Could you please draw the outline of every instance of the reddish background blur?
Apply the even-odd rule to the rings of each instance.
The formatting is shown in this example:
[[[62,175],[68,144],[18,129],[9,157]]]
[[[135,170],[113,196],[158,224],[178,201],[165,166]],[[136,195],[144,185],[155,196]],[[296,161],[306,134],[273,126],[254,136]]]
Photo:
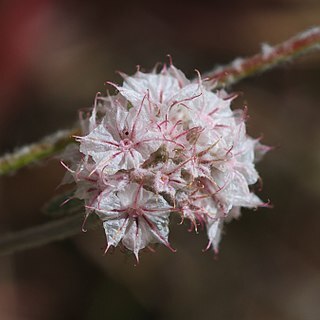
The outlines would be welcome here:
[[[172,226],[171,241],[178,251],[175,255],[160,246],[156,254],[142,253],[140,266],[135,267],[133,259],[117,251],[112,255],[101,256],[105,240],[101,229],[68,240],[0,259],[0,319],[9,320],[67,319],[90,320],[107,318],[118,319],[265,319],[281,320],[320,319],[320,231],[320,123],[320,54],[314,53],[270,72],[241,82],[231,89],[245,93],[233,105],[240,107],[248,105],[251,118],[248,124],[249,134],[256,137],[264,133],[264,143],[278,147],[257,166],[264,181],[264,189],[260,195],[264,200],[271,199],[275,209],[260,209],[255,212],[244,210],[242,218],[226,226],[218,261],[209,253],[201,253],[206,241],[205,231],[198,235],[187,232],[187,226]],[[256,0],[196,2],[151,1],[133,2],[36,0],[22,1],[6,1],[0,4],[0,32],[1,38],[0,69],[0,152],[4,153],[58,129],[71,127],[77,119],[77,109],[91,105],[96,92],[105,90],[103,84],[106,80],[121,81],[114,71],[119,69],[132,74],[137,64],[148,70],[157,62],[166,60],[166,54],[171,53],[176,66],[193,78],[195,68],[204,73],[219,63],[226,63],[236,57],[250,55],[258,51],[262,42],[276,44],[309,27],[320,23],[320,2],[316,0]],[[40,166],[24,169],[15,175],[0,179],[0,229],[2,233],[27,227],[47,220],[39,210],[52,196],[64,173],[63,168],[54,160]]]

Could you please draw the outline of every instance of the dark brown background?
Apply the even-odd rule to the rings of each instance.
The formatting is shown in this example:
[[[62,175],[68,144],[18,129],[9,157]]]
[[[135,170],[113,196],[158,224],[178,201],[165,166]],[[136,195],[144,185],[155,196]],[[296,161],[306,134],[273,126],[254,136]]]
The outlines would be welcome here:
[[[237,84],[232,90],[243,92],[243,96],[234,102],[236,106],[248,105],[251,118],[248,123],[248,131],[253,136],[264,135],[264,143],[278,147],[257,166],[264,181],[264,188],[260,195],[264,200],[271,199],[275,209],[243,210],[242,218],[226,226],[218,260],[210,252],[201,253],[206,241],[205,231],[198,235],[187,232],[187,226],[172,225],[171,242],[178,250],[175,255],[160,246],[156,254],[143,253],[139,267],[135,267],[133,259],[117,250],[113,255],[102,256],[104,237],[101,229],[65,241],[0,259],[0,320],[83,319],[231,319],[320,320],[320,231],[320,125],[320,90],[320,56],[315,53],[283,67]],[[195,67],[204,73],[219,63],[225,63],[238,56],[250,55],[258,51],[262,42],[273,44],[283,41],[298,32],[320,22],[320,2],[316,0],[283,0],[273,1],[237,0],[203,2],[145,1],[141,2],[95,1],[8,1],[1,1],[0,14],[1,49],[0,54],[0,147],[1,153],[37,139],[60,128],[68,128],[76,121],[78,108],[91,105],[96,91],[104,91],[104,80],[121,81],[114,71],[121,70],[131,74],[138,63],[148,71],[157,61],[165,61],[167,52],[171,54],[176,65],[193,78]],[[49,200],[65,171],[55,160],[43,165],[22,170],[16,175],[0,179],[0,232],[16,230],[47,221],[39,209]]]

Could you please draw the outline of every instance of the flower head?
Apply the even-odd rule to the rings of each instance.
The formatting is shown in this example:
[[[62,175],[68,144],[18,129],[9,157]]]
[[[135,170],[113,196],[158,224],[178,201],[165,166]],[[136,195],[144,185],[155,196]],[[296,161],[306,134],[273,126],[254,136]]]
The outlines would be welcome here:
[[[180,214],[182,218],[191,220],[191,229],[197,230],[199,225],[206,228],[210,246],[217,252],[224,222],[239,215],[241,207],[254,208],[265,204],[250,190],[249,186],[255,184],[259,177],[254,165],[258,155],[262,155],[268,149],[246,134],[245,121],[245,112],[239,110],[233,111],[230,106],[234,96],[229,96],[223,91],[211,92],[199,75],[198,81],[189,81],[184,74],[172,65],[165,66],[158,74],[156,70],[150,73],[137,72],[132,76],[121,74],[124,79],[123,86],[112,84],[118,91],[117,95],[104,97],[97,95],[90,117],[82,121],[83,135],[75,138],[81,144],[79,149],[81,156],[73,159],[71,165],[73,177],[78,185],[77,196],[85,200],[87,213],[95,212],[102,219],[107,239],[107,248],[121,244],[133,252],[137,258],[139,251],[153,243],[160,243],[171,248],[168,240],[169,230],[169,218],[171,213]]]

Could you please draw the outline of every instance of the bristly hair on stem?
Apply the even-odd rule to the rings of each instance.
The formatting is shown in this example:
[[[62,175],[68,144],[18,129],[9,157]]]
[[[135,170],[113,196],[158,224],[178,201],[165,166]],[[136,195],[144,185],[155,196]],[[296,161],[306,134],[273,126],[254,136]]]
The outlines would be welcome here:
[[[243,79],[263,72],[290,61],[312,51],[320,49],[320,27],[318,26],[305,31],[298,34],[284,42],[274,46],[273,47],[267,44],[262,44],[262,52],[247,58],[238,58],[224,66],[220,66],[209,72],[204,74],[203,77],[207,79],[216,88],[231,86]]]
[[[0,176],[13,173],[18,170],[31,164],[42,160],[47,159],[56,154],[64,150],[67,145],[74,142],[73,135],[79,133],[79,129],[74,129],[68,130],[61,130],[54,133],[50,135],[45,137],[39,141],[35,143],[20,148],[11,153],[6,154],[0,157]]]

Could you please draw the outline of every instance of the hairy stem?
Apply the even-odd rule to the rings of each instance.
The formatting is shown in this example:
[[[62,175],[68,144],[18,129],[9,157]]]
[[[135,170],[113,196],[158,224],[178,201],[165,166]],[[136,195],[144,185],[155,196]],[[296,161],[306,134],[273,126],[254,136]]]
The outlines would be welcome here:
[[[53,155],[61,151],[69,144],[75,140],[71,137],[74,135],[79,134],[79,129],[74,129],[70,130],[62,130],[44,138],[40,141],[27,146],[21,148],[12,153],[0,157],[0,175],[8,174],[16,171],[21,168],[38,161],[48,158]]]
[[[244,59],[239,58],[225,66],[221,66],[208,73],[204,74],[204,78],[209,78],[208,85],[214,84],[214,88],[219,88],[232,85],[241,80],[275,67],[316,49],[320,49],[320,27],[316,27],[299,34],[288,40],[280,44],[273,47],[264,45],[261,53],[255,55]],[[69,144],[73,142],[72,135],[79,135],[80,129],[74,129],[70,130],[60,131],[45,138],[39,142],[24,147],[10,154],[0,157],[0,176],[14,172],[21,168],[33,163],[50,157],[63,150]]]
[[[44,224],[20,231],[15,232],[5,235],[0,238],[0,256],[11,254],[24,250],[41,246],[52,242],[61,240],[81,233],[81,226],[83,222],[83,213],[78,213],[73,215],[64,217],[57,220],[54,220]],[[93,228],[97,224],[97,220],[91,219],[86,224],[87,229]]]
[[[262,52],[253,56],[244,59],[239,58],[227,65],[219,67],[208,73],[204,74],[204,78],[209,78],[209,86],[210,84],[210,79],[214,85],[215,83],[215,88],[219,88],[232,85],[243,79],[260,73],[289,61],[291,61],[295,58],[320,48],[320,27],[316,27],[301,33],[284,42],[273,47],[265,44],[262,47]]]

